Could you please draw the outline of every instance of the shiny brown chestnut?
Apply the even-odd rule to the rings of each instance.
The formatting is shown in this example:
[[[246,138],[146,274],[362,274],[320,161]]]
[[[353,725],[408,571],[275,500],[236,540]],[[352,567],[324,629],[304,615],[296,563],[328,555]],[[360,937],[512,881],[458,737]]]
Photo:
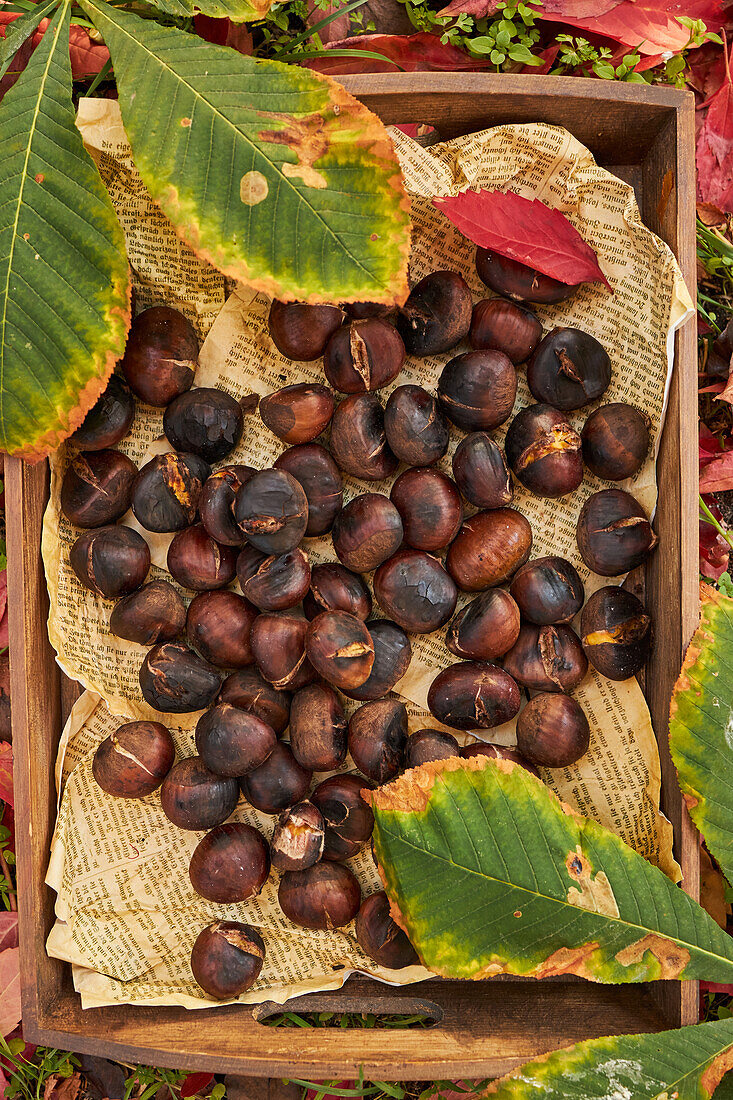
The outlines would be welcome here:
[[[71,442],[82,451],[94,451],[113,447],[125,437],[133,421],[135,406],[133,397],[117,374],[113,374],[104,391],[86,415],[82,423],[71,436]]]
[[[406,746],[405,763],[406,768],[414,768],[431,761],[450,758],[459,755],[459,746],[455,737],[449,733],[435,729],[428,728],[417,731],[408,738]]]
[[[284,554],[267,556],[252,546],[245,546],[239,554],[236,564],[237,576],[244,596],[262,611],[273,611],[286,610],[297,605],[309,590],[311,571],[308,557],[302,549],[296,548]]]
[[[482,509],[498,509],[511,503],[514,495],[512,480],[503,451],[487,432],[473,432],[465,437],[457,447],[452,460],[453,475],[460,491],[468,502]]]
[[[384,412],[384,425],[388,444],[394,454],[409,465],[426,466],[437,462],[447,450],[449,438],[448,423],[436,398],[420,386],[408,384],[399,387],[393,391],[388,400]]]
[[[588,662],[578,637],[569,626],[562,624],[539,626],[525,622],[521,628],[516,643],[505,656],[503,662],[504,669],[519,683],[533,691],[552,692],[570,692],[582,681],[587,672]]]
[[[335,330],[342,324],[344,317],[343,311],[336,305],[310,305],[298,302],[286,303],[276,299],[272,302],[268,318],[268,329],[273,342],[282,355],[289,359],[299,361],[312,361],[322,356],[328,341]]]
[[[105,449],[73,455],[62,480],[60,495],[60,505],[63,513],[70,522],[81,528],[95,528],[112,523],[123,515],[130,508],[132,487],[138,472],[137,467],[127,456],[116,450]]]
[[[130,798],[143,798],[158,789],[173,765],[175,757],[175,746],[169,730],[160,723],[145,721],[135,721],[121,725],[100,744],[95,752],[92,763],[92,773],[99,786],[107,793],[115,797]]]
[[[310,802],[305,800],[282,812],[275,827],[270,844],[271,865],[281,872],[307,869],[321,860],[325,839],[325,825],[320,811]]]
[[[451,349],[467,336],[471,322],[472,300],[470,289],[464,279],[456,271],[440,270],[428,274],[414,286],[404,305],[398,311],[396,325],[408,354],[422,356],[437,354]]]
[[[168,581],[159,580],[147,583],[136,591],[118,601],[111,612],[109,624],[111,634],[147,646],[160,642],[171,641],[183,631],[186,623],[186,607],[180,595]]]
[[[390,494],[390,499],[397,509],[401,517],[405,543],[414,548],[430,552],[435,552],[445,548],[455,536],[462,522],[463,512],[459,491],[455,483],[441,471],[428,467],[412,467],[400,474],[393,484]]]
[[[185,645],[176,643],[162,643],[151,648],[146,655],[140,670],[139,679],[143,697],[150,706],[159,711],[170,713],[184,713],[204,709],[213,701],[220,687],[220,674],[216,668],[200,657]]]
[[[586,565],[599,575],[613,577],[624,574],[643,563],[659,542],[640,503],[631,494],[619,489],[606,489],[593,494],[584,504],[577,522],[576,534],[579,551]]]
[[[191,957],[191,970],[198,985],[212,998],[223,1000],[236,997],[250,988],[259,977],[265,957],[265,945],[259,933],[252,926],[232,921],[215,921],[200,932],[194,944]]]
[[[305,537],[319,537],[329,532],[342,507],[343,501],[343,483],[339,468],[325,447],[314,442],[293,447],[279,456],[274,465],[276,469],[288,472],[299,482],[305,493],[308,504],[308,516]]]
[[[342,611],[328,611],[320,614],[308,624],[306,636],[306,651],[308,659],[316,672],[331,684],[339,688],[350,689],[358,687],[367,680],[374,662],[374,645],[365,624],[354,616]]]
[[[144,538],[132,529],[122,526],[113,525],[94,529],[79,536],[72,546],[69,555],[69,562],[74,573],[82,585],[99,595],[109,598],[116,598],[130,594],[140,587],[146,579],[150,565],[150,550]]]
[[[515,365],[525,362],[534,350],[542,337],[542,326],[536,315],[530,310],[512,301],[498,297],[480,301],[474,305],[469,338],[472,347],[476,350],[495,350],[503,352]]]
[[[246,537],[234,518],[234,505],[238,491],[255,472],[254,468],[243,465],[230,465],[222,468],[211,475],[204,484],[199,501],[199,508],[201,521],[209,535],[222,545],[240,547],[244,545]]]
[[[388,304],[362,301],[363,302],[352,302],[343,304],[343,308],[348,316],[355,319],[363,319],[371,317],[385,317],[393,314],[396,306]]]
[[[614,681],[625,680],[636,674],[649,659],[653,638],[652,619],[639,599],[631,593],[618,586],[605,586],[592,594],[583,609],[581,617],[581,638],[584,651],[593,666],[605,676]]]
[[[285,872],[281,878],[278,890],[278,900],[284,914],[296,925],[315,930],[330,930],[343,927],[351,922],[358,912],[361,900],[361,890],[358,881],[349,868],[341,864],[320,862],[306,869]]]
[[[468,745],[462,746],[460,750],[460,756],[465,759],[469,759],[477,757],[488,757],[492,759],[501,759],[510,761],[518,765],[531,774],[539,778],[539,773],[535,767],[525,759],[519,751],[511,747],[497,745],[480,741],[476,741]]]
[[[532,544],[532,529],[526,518],[515,509],[502,508],[478,513],[464,521],[456,537],[449,547],[446,558],[446,568],[458,586],[462,590],[471,592],[498,585],[507,581],[528,558]]]
[[[478,247],[476,254],[476,269],[479,276],[486,285],[497,293],[513,300],[530,302],[536,304],[550,304],[565,300],[573,295],[581,284],[566,284],[546,275],[527,265],[483,247]]]
[[[378,699],[364,704],[355,711],[348,723],[348,748],[354,762],[364,775],[378,784],[389,782],[401,771],[404,765],[408,727],[407,712],[404,703],[397,699]]]
[[[254,662],[250,641],[251,628],[258,613],[256,608],[244,598],[231,591],[216,590],[198,594],[190,603],[186,617],[186,635],[188,644],[206,660],[217,667],[237,669],[246,667]]]
[[[569,327],[556,327],[543,338],[530,359],[527,369],[527,379],[530,390],[537,401],[563,411],[578,409],[601,397],[608,387],[611,379],[611,363],[608,354],[601,344],[590,334],[580,329]]]
[[[193,468],[185,456],[168,453],[156,456],[142,467],[133,484],[131,497],[132,509],[139,523],[147,530],[158,533],[179,531],[193,523],[197,512],[203,481],[193,472]]]
[[[649,419],[634,407],[623,403],[611,403],[602,406],[589,415],[581,432],[583,458],[589,469],[597,476],[606,480],[617,481],[632,477],[637,473],[645,461],[650,446]]]
[[[315,673],[306,656],[305,643],[308,624],[306,620],[290,615],[274,613],[265,613],[258,616],[251,628],[250,641],[255,661],[261,673],[275,688],[297,690],[313,680]]]
[[[178,396],[167,406],[163,418],[163,430],[172,447],[177,451],[195,454],[209,463],[221,461],[240,443],[244,428],[244,416],[240,403],[226,391],[211,387],[198,387]]]
[[[506,421],[512,413],[517,389],[517,377],[515,367],[503,352],[488,350],[463,353],[450,360],[444,367],[438,380],[437,391],[443,411],[450,421],[461,429],[468,432],[494,429]]]
[[[446,636],[446,645],[450,652],[464,659],[492,661],[504,655],[516,642],[520,629],[520,611],[512,597],[502,589],[492,589],[481,594],[465,606],[452,620]]]
[[[163,811],[173,824],[184,830],[209,830],[221,824],[231,815],[238,801],[239,789],[236,779],[216,775],[208,769],[199,756],[193,756],[180,761],[171,768],[162,784],[160,797]]]
[[[303,608],[306,616],[310,621],[323,611],[330,610],[344,610],[365,622],[368,618],[372,608],[372,599],[370,591],[360,575],[337,563],[324,563],[312,567],[309,593],[303,598]]]
[[[238,491],[235,503],[235,518],[250,544],[266,554],[281,554],[295,548],[304,536],[308,522],[308,501],[302,486],[291,474],[279,469],[265,469],[253,475]]]
[[[369,896],[363,901],[356,918],[355,930],[357,941],[363,952],[379,965],[388,969],[398,970],[419,963],[419,958],[404,932],[391,917],[389,901],[385,892],[381,891]]]
[[[199,523],[176,533],[169,546],[167,554],[167,568],[174,580],[184,587],[199,592],[221,588],[231,583],[236,573],[237,552],[235,548],[217,543],[206,531],[203,525]]]
[[[220,904],[230,904],[239,903],[259,894],[269,875],[270,867],[269,846],[257,829],[247,824],[238,822],[228,822],[215,827],[200,840],[192,855],[189,866],[190,881],[196,893],[208,901]]]
[[[455,664],[442,671],[433,681],[428,693],[428,706],[432,714],[443,724],[459,729],[492,728],[512,719],[519,711],[520,697],[518,685],[507,672],[489,663],[472,661]]]
[[[248,667],[231,674],[225,679],[218,697],[218,702],[226,702],[255,715],[271,726],[278,736],[282,734],[288,725],[291,695],[288,691],[275,689],[272,684],[266,681],[257,668]]]
[[[311,794],[310,800],[321,812],[325,825],[325,840],[323,859],[327,861],[340,861],[350,858],[363,848],[372,835],[374,820],[372,809],[363,798],[361,793],[366,783],[361,777],[350,774],[339,774],[330,777],[320,783]]]
[[[349,321],[334,332],[325,348],[323,362],[325,375],[332,386],[341,392],[349,394],[376,390],[391,383],[401,371],[405,356],[405,347],[397,330],[387,321],[380,317]]]
[[[315,383],[302,383],[285,387],[261,399],[259,403],[259,411],[262,421],[279,439],[290,445],[309,443],[324,431],[330,422],[335,408],[333,394],[326,386]]]
[[[128,337],[121,368],[129,387],[136,396],[148,404],[158,407],[166,406],[178,395],[190,389],[198,362],[198,340],[193,326],[180,312],[168,306],[156,306],[145,310],[133,320]]]
[[[392,475],[397,470],[398,462],[388,445],[384,425],[384,411],[378,398],[373,392],[348,395],[336,408],[331,424],[330,449],[334,459],[342,471],[364,480],[381,480]]]
[[[563,413],[545,404],[535,404],[521,410],[510,424],[505,440],[506,456],[514,474],[524,486],[537,495],[550,498],[556,498],[576,490],[583,480],[583,466],[580,437]]]
[[[237,778],[250,772],[264,763],[275,747],[277,740],[274,730],[259,718],[228,703],[217,703],[203,714],[196,725],[195,734],[196,749],[206,766],[217,775]]]
[[[531,622],[541,626],[562,623],[569,623],[581,609],[584,599],[584,585],[575,567],[566,559],[556,556],[547,556],[528,561],[515,573],[510,586],[510,592],[523,616]]]
[[[444,625],[452,617],[456,605],[458,592],[454,581],[438,560],[423,551],[406,549],[399,551],[379,567],[374,576],[374,595],[386,614],[407,631],[415,633],[431,633]]]
[[[370,620],[366,625],[373,643],[375,652],[374,664],[368,678],[362,685],[343,691],[350,698],[363,701],[378,699],[389,693],[406,673],[410,663],[412,654],[409,638],[402,628],[390,620]]]
[[[343,509],[336,519],[332,533],[334,550],[342,563],[351,570],[360,573],[371,572],[398,550],[403,538],[403,524],[398,510],[394,503],[381,493],[366,493],[353,498]]]
[[[517,746],[523,756],[535,765],[551,768],[566,767],[577,762],[588,750],[590,739],[590,729],[587,717],[578,703],[568,696],[548,693],[543,693],[535,696],[520,713],[517,722]]]
[[[347,748],[347,720],[340,702],[334,690],[327,685],[313,683],[294,693],[290,714],[290,746],[294,757],[301,765],[311,771],[328,771],[338,768],[345,760]]]
[[[252,806],[264,813],[278,814],[306,797],[311,783],[312,773],[296,761],[289,746],[285,742],[278,741],[266,761],[259,767],[239,780],[241,791]]]

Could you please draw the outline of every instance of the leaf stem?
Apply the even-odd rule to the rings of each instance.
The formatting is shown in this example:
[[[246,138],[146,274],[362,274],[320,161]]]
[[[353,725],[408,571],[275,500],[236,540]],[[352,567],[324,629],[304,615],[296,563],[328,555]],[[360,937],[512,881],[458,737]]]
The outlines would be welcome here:
[[[699,495],[699,503],[701,514],[701,518],[710,525],[714,527],[718,533],[721,535],[731,548],[733,548],[733,538],[727,530],[723,528],[703,499],[702,495]]]

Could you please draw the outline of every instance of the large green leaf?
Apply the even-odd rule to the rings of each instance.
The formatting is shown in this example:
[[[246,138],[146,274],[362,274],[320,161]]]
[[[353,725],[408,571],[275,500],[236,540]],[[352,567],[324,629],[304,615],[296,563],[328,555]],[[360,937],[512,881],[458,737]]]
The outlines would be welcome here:
[[[333,81],[297,67],[251,58],[111,7],[102,0],[80,0],[111,49],[122,116],[136,162],[145,185],[187,243],[226,274],[278,296],[306,300],[358,300],[389,301],[405,296],[409,229],[408,203],[391,141],[380,121]]]
[[[274,0],[150,0],[156,8],[167,14],[179,17],[191,16],[199,12],[212,17],[221,18],[228,18],[234,22],[255,21],[264,19]]]
[[[66,0],[52,21],[22,74],[0,104],[0,403],[0,449],[35,460],[54,449],[80,422],[103,388],[124,346],[129,317],[128,272],[123,235],[104,186],[75,126],[69,51],[70,2]]]
[[[709,1100],[725,1072],[733,1066],[733,1021],[724,1019],[654,1034],[626,1035],[606,1037],[583,1042],[523,1065],[506,1077],[494,1082],[486,1094],[500,1100],[633,1100]]]
[[[449,978],[483,978],[505,973],[542,977],[569,973],[603,983],[636,982],[667,978],[704,978],[725,983],[733,980],[733,942],[698,904],[609,830],[574,813],[527,771],[506,761],[451,758],[414,769],[369,796],[375,811],[374,847],[394,912],[428,968]]]
[[[726,877],[733,884],[733,599],[707,585],[701,585],[701,615],[700,624],[688,647],[681,672],[673,692],[670,709],[670,750],[690,813]]]
[[[16,53],[33,34],[42,20],[57,6],[58,0],[49,0],[44,4],[38,4],[31,10],[21,15],[6,26],[4,36],[0,41],[0,79],[5,75]]]

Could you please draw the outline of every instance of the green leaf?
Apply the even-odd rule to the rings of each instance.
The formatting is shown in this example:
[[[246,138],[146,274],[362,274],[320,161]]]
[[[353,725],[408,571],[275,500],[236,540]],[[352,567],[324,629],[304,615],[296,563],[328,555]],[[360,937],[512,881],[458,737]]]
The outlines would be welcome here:
[[[75,126],[69,53],[70,1],[66,0],[52,21],[22,74],[0,104],[0,331],[0,449],[34,460],[48,453],[76,428],[101,391],[124,347],[129,318],[128,268],[123,235],[105,188]]]
[[[333,81],[302,69],[248,57],[110,7],[101,0],[81,0],[111,51],[122,115],[138,169],[150,193],[192,248],[227,274],[274,295],[291,299],[392,301],[405,297],[409,230],[408,202],[392,144],[381,122]]]
[[[508,52],[510,58],[515,61],[534,66],[543,66],[544,60],[533,55],[527,46],[520,44],[511,46]]]
[[[447,977],[477,979],[504,973],[541,977],[572,973],[596,982],[613,983],[699,977],[720,982],[733,981],[733,941],[698,904],[610,831],[566,808],[542,783],[521,768],[506,761],[451,758],[415,769],[369,795],[375,814],[374,847],[393,910],[428,969]]]
[[[20,16],[15,20],[7,25],[4,38],[0,39],[0,79],[5,75],[16,53],[35,31],[42,20],[57,6],[58,0],[50,0],[44,5],[40,4],[32,10]]]
[[[497,1100],[606,1100],[610,1098],[642,1100],[708,1100],[715,1090],[723,1075],[733,1064],[733,1021],[725,1020],[699,1024],[661,1033],[613,1036],[582,1042],[521,1066],[506,1077],[494,1082],[486,1094]]]
[[[186,17],[199,13],[218,18],[228,18],[236,23],[261,20],[265,18],[274,0],[150,0],[154,7],[166,14],[177,17]]]

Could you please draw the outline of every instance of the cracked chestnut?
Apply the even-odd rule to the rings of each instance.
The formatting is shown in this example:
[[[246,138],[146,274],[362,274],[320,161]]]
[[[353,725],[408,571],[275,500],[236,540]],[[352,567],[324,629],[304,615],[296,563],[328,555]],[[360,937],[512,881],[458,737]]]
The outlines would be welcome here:
[[[286,917],[298,926],[316,930],[330,930],[343,927],[351,922],[358,912],[361,900],[361,890],[358,881],[349,868],[341,864],[319,862],[313,866],[302,870],[287,871],[282,875],[278,890],[278,901]]]
[[[520,702],[519,687],[508,673],[494,665],[483,662],[472,661],[455,664],[442,671],[432,682],[428,695],[428,708],[438,721],[453,728],[461,729],[492,728],[510,720],[518,713]]]
[[[593,593],[588,600],[581,615],[581,638],[584,651],[593,666],[605,676],[614,681],[625,680],[636,674],[646,663],[650,655],[653,638],[652,619],[639,599],[631,593],[618,586],[606,586]]]
[[[189,866],[190,881],[196,893],[208,901],[220,904],[230,904],[239,903],[259,894],[269,875],[270,867],[269,846],[257,829],[245,823],[229,822],[215,827],[201,839],[192,854]]]
[[[389,901],[384,891],[380,891],[369,896],[363,901],[356,918],[355,929],[357,941],[363,952],[378,964],[388,969],[398,970],[419,963],[419,959],[412,945],[404,932],[391,917]]]
[[[503,662],[504,669],[519,683],[533,691],[552,692],[570,692],[582,681],[587,672],[588,662],[578,637],[569,626],[562,624],[539,626],[525,622],[521,628],[516,643],[505,656]]]
[[[495,588],[481,594],[461,609],[451,622],[446,637],[446,646],[450,652],[464,659],[492,661],[504,655],[516,642],[520,629],[520,611],[513,598],[502,589]]]
[[[310,589],[303,601],[303,608],[306,616],[310,621],[323,611],[332,610],[345,611],[364,621],[368,620],[372,607],[372,599],[370,591],[360,575],[337,563],[325,563],[314,566],[311,571]]]
[[[295,692],[291,703],[289,736],[291,750],[296,760],[304,767],[311,771],[328,771],[338,768],[345,760],[347,748],[347,722],[343,708],[334,690],[327,685],[313,683]]]
[[[175,757],[175,746],[170,733],[166,727],[159,723],[148,721],[135,721],[121,725],[97,747],[92,763],[92,773],[99,786],[107,793],[115,797],[130,798],[143,798],[159,788],[173,765]]]
[[[590,334],[580,329],[568,327],[556,327],[542,339],[529,361],[527,369],[527,379],[530,390],[537,401],[563,411],[578,409],[601,397],[608,387],[611,379],[611,363],[608,354],[601,344]]]
[[[71,436],[71,442],[82,451],[95,451],[113,447],[125,437],[133,421],[135,408],[133,397],[117,374],[112,374],[105,390],[86,415],[82,423]]]
[[[405,347],[399,334],[392,324],[380,317],[349,321],[334,332],[325,349],[323,363],[325,375],[332,386],[340,392],[350,394],[376,390],[391,383],[401,371],[405,356]]]
[[[228,393],[218,388],[198,387],[178,396],[167,406],[163,418],[163,430],[172,447],[179,452],[195,454],[209,463],[221,461],[240,443],[244,428],[244,418],[242,408],[238,401]]]
[[[342,611],[327,611],[320,614],[308,624],[306,636],[306,651],[308,659],[316,672],[334,686],[346,690],[358,687],[367,680],[374,662],[374,645],[366,625],[354,616]]]
[[[417,731],[408,738],[406,746],[405,763],[406,768],[415,768],[427,762],[459,756],[459,746],[455,737],[449,733],[431,728],[425,728]]]
[[[191,970],[198,985],[214,999],[223,1000],[235,997],[249,989],[259,977],[265,957],[265,945],[258,931],[252,926],[232,921],[215,921],[200,932],[194,944],[191,957]]]
[[[275,688],[295,690],[304,686],[315,678],[314,670],[307,658],[305,644],[308,624],[305,619],[280,613],[263,613],[258,616],[251,628],[250,641],[255,661],[261,673]]]
[[[187,646],[179,643],[162,643],[151,648],[146,655],[140,670],[139,679],[143,697],[148,704],[158,711],[172,713],[185,713],[203,709],[211,704],[219,691],[220,683],[220,674],[216,668],[200,657]]]
[[[374,646],[375,657],[369,677],[361,686],[343,691],[350,698],[362,701],[378,699],[389,693],[406,673],[411,660],[411,646],[408,636],[402,628],[390,620],[370,620],[366,625]]]
[[[369,779],[380,785],[393,779],[403,768],[407,741],[408,724],[406,707],[399,699],[385,699],[367,702],[356,710],[349,720],[348,729],[348,745],[351,756],[360,771]]]
[[[507,746],[502,746],[480,741],[476,741],[468,745],[462,746],[460,750],[460,756],[465,759],[477,757],[484,757],[507,760],[517,764],[531,774],[539,778],[539,773],[535,767],[525,759],[519,751]]]
[[[510,586],[510,592],[524,618],[538,625],[549,625],[559,623],[569,623],[581,609],[584,599],[584,585],[575,567],[566,559],[556,556],[546,556],[529,561],[515,573]]]
[[[225,680],[218,697],[218,702],[227,702],[260,718],[273,729],[278,736],[287,728],[292,695],[287,691],[276,689],[264,679],[258,669],[251,666],[230,674]]]
[[[187,527],[195,520],[204,480],[195,473],[196,468],[187,456],[168,453],[155,456],[141,468],[132,486],[131,500],[133,513],[142,527],[152,532],[163,533],[178,531]]]
[[[259,411],[262,421],[279,439],[290,445],[305,444],[313,441],[325,430],[331,420],[335,406],[333,395],[328,387],[315,383],[302,383],[285,387],[261,399],[259,403]]]
[[[131,502],[132,486],[138,472],[137,467],[127,456],[116,450],[103,449],[73,455],[63,478],[60,495],[61,510],[70,522],[81,528],[90,529],[113,523],[129,509]]]
[[[348,395],[336,408],[331,424],[330,449],[333,457],[341,470],[363,480],[381,480],[390,476],[397,470],[398,461],[387,443],[384,421],[384,411],[378,397],[372,392]]]
[[[454,271],[440,270],[428,274],[413,287],[404,305],[398,311],[396,325],[408,354],[422,356],[432,355],[450,350],[467,336],[471,324],[472,301],[470,289],[464,279]]]
[[[455,610],[458,592],[455,582],[437,559],[421,550],[404,549],[399,551],[379,567],[375,573],[373,582],[375,597],[386,614],[405,630],[414,633],[427,634],[439,629],[451,618]]]
[[[506,456],[514,474],[525,487],[539,496],[556,498],[576,490],[583,480],[583,465],[581,451],[581,439],[564,414],[545,404],[535,404],[521,410],[513,420],[506,434],[505,443]]]
[[[193,382],[198,360],[199,345],[195,330],[188,320],[178,311],[168,306],[154,306],[137,315],[131,325],[121,366],[126,381],[133,393],[145,403],[158,407],[166,406],[177,396],[190,389]]]
[[[405,543],[414,548],[430,552],[435,552],[445,548],[455,536],[462,522],[463,512],[459,491],[452,479],[440,471],[429,467],[412,467],[400,474],[393,484],[390,494],[390,499],[397,509],[401,517]]]
[[[298,803],[281,814],[275,826],[270,844],[271,865],[280,872],[302,870],[315,865],[322,857],[325,839],[325,827],[321,813],[311,802],[306,800]]]
[[[242,792],[250,804],[263,813],[277,814],[307,797],[313,773],[297,762],[288,744],[278,741],[273,750],[264,763],[240,779],[239,784]]]
[[[246,599],[231,591],[215,590],[198,594],[190,603],[186,617],[186,635],[188,644],[200,654],[205,660],[218,667],[236,669],[251,665],[254,659],[250,643],[250,631],[258,612]]]
[[[374,820],[371,808],[363,798],[361,793],[365,786],[365,779],[351,774],[338,774],[325,779],[315,788],[310,797],[311,802],[321,811],[325,825],[325,839],[323,859],[327,861],[343,861],[357,854],[369,840],[373,832]]]
[[[590,739],[590,729],[587,717],[578,703],[566,695],[544,693],[535,696],[520,713],[517,722],[517,746],[522,755],[534,765],[551,768],[566,767],[578,761],[588,750]]]
[[[304,536],[308,522],[308,501],[302,486],[292,475],[283,470],[270,468],[255,473],[238,491],[235,503],[235,518],[250,544],[262,552],[268,554],[281,554],[295,548]]]
[[[138,532],[123,526],[113,525],[93,529],[80,535],[71,547],[69,558],[70,565],[80,583],[96,594],[109,598],[116,598],[130,594],[140,587],[146,579],[150,566],[150,550],[144,538]]]
[[[303,362],[312,361],[321,357],[331,336],[342,323],[344,318],[344,312],[336,305],[310,305],[298,302],[286,303],[276,299],[272,302],[268,318],[268,329],[273,342],[282,355],[289,359]]]
[[[644,463],[650,447],[649,419],[632,406],[622,403],[611,403],[602,406],[588,416],[581,434],[584,460],[589,469],[600,478],[613,481],[620,481],[634,476]]]
[[[305,537],[319,537],[329,532],[342,508],[343,500],[343,483],[339,468],[326,448],[315,442],[292,447],[279,456],[275,463],[275,468],[289,473],[299,482],[305,493],[308,504],[308,516]]]
[[[237,778],[250,772],[264,763],[274,749],[277,739],[275,732],[270,726],[259,718],[228,703],[217,703],[203,714],[196,725],[195,734],[196,749],[206,766],[217,775]]]
[[[246,537],[234,518],[234,505],[238,491],[255,472],[254,468],[244,465],[233,465],[222,468],[214,473],[205,481],[199,500],[199,508],[201,521],[209,535],[222,545],[240,547],[244,545]]]
[[[308,557],[302,549],[296,548],[284,554],[268,556],[251,546],[245,546],[239,554],[236,564],[237,575],[244,596],[262,611],[276,611],[289,609],[299,604],[309,589],[311,572]]]
[[[225,587],[233,580],[236,574],[237,552],[235,548],[217,543],[206,531],[203,525],[199,523],[176,533],[169,546],[167,554],[167,568],[174,580],[184,587],[199,592]]]
[[[159,580],[149,582],[136,591],[118,601],[111,612],[109,625],[111,634],[147,646],[160,642],[171,641],[183,631],[186,623],[186,607],[180,595],[168,581]]]
[[[470,344],[476,350],[494,350],[503,352],[515,365],[525,362],[534,350],[542,337],[542,326],[536,315],[530,310],[512,301],[498,297],[480,301],[474,305],[470,331]]]
[[[642,507],[632,495],[620,489],[606,489],[593,494],[584,504],[577,522],[576,534],[579,551],[586,565],[600,576],[615,577],[626,573],[644,562],[657,545],[658,540]]]
[[[364,573],[373,571],[397,551],[403,540],[403,524],[398,510],[394,503],[383,494],[375,493],[366,493],[353,498],[343,509],[335,521],[332,533],[333,545],[337,556],[344,565],[355,572]]]
[[[447,418],[459,428],[467,432],[493,429],[504,423],[510,416],[515,402],[517,387],[516,370],[508,357],[501,351],[486,350],[466,352],[450,360],[442,370],[437,387],[439,400]]]
[[[172,767],[162,784],[160,797],[163,811],[170,821],[181,829],[194,831],[212,829],[226,820],[236,807],[239,791],[237,779],[219,776],[210,771],[198,755],[180,761]]]
[[[426,466],[437,462],[447,450],[449,438],[448,423],[436,398],[420,386],[407,384],[395,389],[388,399],[384,412],[384,424],[388,444],[394,454],[409,465]]]
[[[474,432],[462,439],[453,455],[452,464],[454,478],[461,492],[468,502],[482,509],[497,509],[511,503],[514,495],[512,480],[503,451],[487,432]]]
[[[532,547],[532,529],[527,519],[517,510],[502,508],[477,513],[464,521],[456,537],[448,549],[446,560],[446,568],[458,586],[465,591],[478,591],[501,584],[508,580],[528,558]]]
[[[483,247],[478,247],[476,254],[476,270],[482,281],[491,289],[509,299],[537,304],[550,304],[565,300],[574,294],[581,284],[565,284],[520,262]]]

